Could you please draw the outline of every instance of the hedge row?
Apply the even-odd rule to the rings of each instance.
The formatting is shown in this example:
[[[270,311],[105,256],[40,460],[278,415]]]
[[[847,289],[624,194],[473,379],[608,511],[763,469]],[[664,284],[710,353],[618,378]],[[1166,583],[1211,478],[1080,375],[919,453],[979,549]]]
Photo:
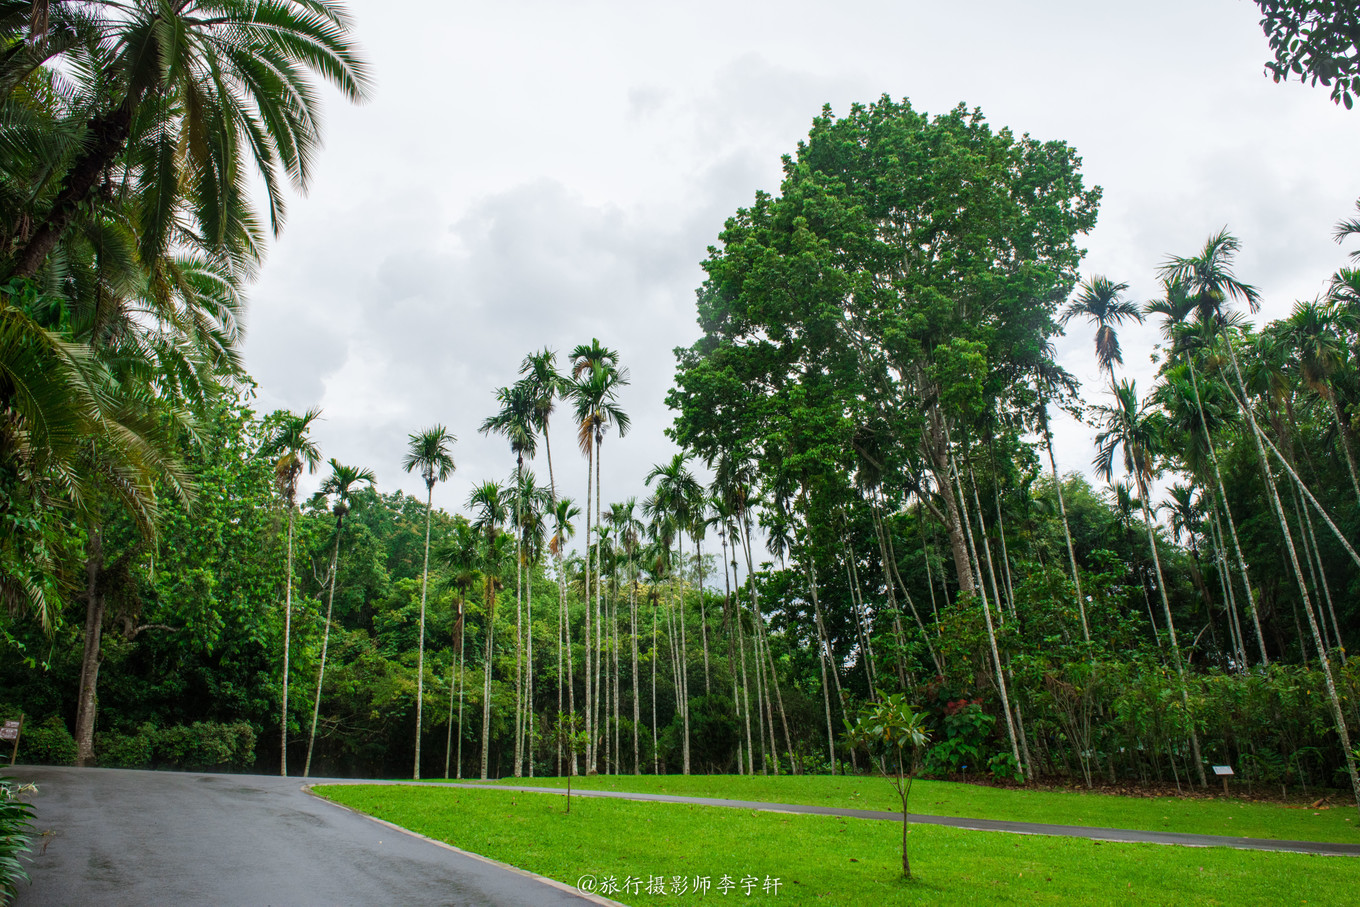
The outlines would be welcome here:
[[[172,768],[196,770],[246,770],[255,763],[256,734],[252,726],[244,721],[227,724],[196,722],[190,725],[180,725],[162,728],[147,723],[131,734],[112,732],[95,734],[95,751],[99,766],[135,768]],[[31,764],[73,765],[77,757],[76,742],[60,718],[54,716],[25,727],[19,749],[19,761]]]

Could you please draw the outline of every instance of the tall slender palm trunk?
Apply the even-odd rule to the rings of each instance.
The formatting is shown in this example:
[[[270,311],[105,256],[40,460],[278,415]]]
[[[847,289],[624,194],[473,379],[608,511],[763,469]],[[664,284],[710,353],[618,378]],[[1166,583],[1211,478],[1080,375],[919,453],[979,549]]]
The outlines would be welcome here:
[[[1167,596],[1165,579],[1161,566],[1148,500],[1148,490],[1141,475],[1135,474],[1142,505],[1142,510],[1159,593],[1168,630],[1169,644],[1179,679],[1180,692],[1190,731],[1190,737],[1197,778],[1201,787],[1207,786],[1196,728],[1187,690],[1187,676]]]
[[[1269,665],[1269,659],[1267,654],[1254,594],[1247,571],[1247,564],[1240,545],[1235,522],[1230,509],[1216,452],[1203,411],[1198,383],[1197,371],[1191,358],[1187,357],[1191,378],[1195,404],[1200,415],[1200,424],[1207,448],[1209,453],[1219,497],[1222,502],[1240,573],[1248,604],[1248,610],[1252,620],[1259,648],[1262,664]]]
[[[462,756],[463,734],[462,730],[466,672],[464,643],[465,637],[465,623],[462,617],[462,607],[460,602],[458,666],[458,731],[456,777],[461,780],[463,763]],[[448,773],[446,765],[446,778]]]
[[[483,781],[488,780],[491,711],[491,688],[493,661],[495,582],[494,577],[488,576],[486,580],[485,591],[487,622],[484,668],[483,711],[480,777]]]
[[[287,776],[287,730],[290,675],[291,610],[293,566],[294,508],[290,500],[287,533],[285,619],[282,704],[281,709],[280,762],[280,776]]]
[[[1018,744],[1004,669],[996,639],[995,628],[980,567],[978,549],[973,537],[971,521],[967,516],[967,501],[963,489],[960,474],[951,456],[951,464],[965,539],[976,584],[973,590],[979,597],[985,619],[985,624],[993,660],[997,685],[1006,719],[1007,730],[1016,764],[1023,767]]]
[[[421,746],[423,709],[423,661],[428,579],[428,567],[432,509],[432,482],[427,482],[427,519],[422,577],[422,590],[419,620],[419,634],[417,680],[417,704],[415,746],[413,779],[420,780]]]
[[[745,640],[738,586],[736,596],[728,576],[727,539],[725,533],[723,537],[724,561],[724,576],[727,600],[729,604],[729,620],[735,625],[735,635],[730,626],[728,633],[730,650],[734,634],[736,641],[736,656],[729,654],[729,659],[738,665],[741,679],[741,698],[737,697],[736,682],[738,670],[734,666],[732,673],[734,701],[738,704],[744,721],[746,761],[745,774],[754,774],[753,746],[750,715],[750,695],[746,656]],[[734,574],[736,569],[735,551],[733,551],[730,565]]]
[[[633,553],[630,547],[629,556],[630,598],[630,625],[632,685],[633,729],[632,727],[634,761],[633,766],[635,775],[641,775],[640,760],[640,694],[638,633],[637,583],[633,575]]]
[[[814,607],[815,622],[818,634],[819,662],[826,723],[828,752],[828,764],[832,775],[836,775],[836,765],[831,703],[828,681],[828,664],[834,676],[835,666],[820,607],[815,568],[809,551],[807,570],[807,576]]]
[[[327,659],[329,633],[332,619],[340,536],[343,517],[337,519],[336,536],[330,568],[328,602],[323,634],[323,643],[318,672],[317,686],[307,752],[304,768],[304,778],[309,778],[319,714],[319,707]]]
[[[1061,477],[1057,469],[1052,442],[1052,435],[1048,428],[1047,409],[1047,400],[1041,403],[1041,432],[1044,438],[1056,492],[1074,586],[1076,603],[1078,607],[1084,642],[1088,645],[1091,641],[1089,625],[1071,533],[1069,519],[1066,510]]]
[[[584,578],[584,649],[583,653],[586,745],[585,750],[585,770],[588,775],[594,770],[596,737],[594,721],[593,700],[591,593],[592,577],[591,573],[592,517],[590,502],[594,478],[593,464],[594,450],[592,445],[587,445],[587,485],[585,513],[586,521]]]
[[[754,615],[757,641],[763,648],[769,671],[769,683],[767,687],[767,708],[770,712],[771,755],[775,762],[776,773],[778,773],[778,750],[774,736],[773,710],[768,697],[769,689],[773,688],[774,702],[777,703],[791,771],[795,763],[784,705],[763,615],[759,602],[759,596],[754,584],[754,574],[750,532],[749,527],[743,527],[743,546],[748,569],[748,578]]]
[[[602,623],[603,614],[602,601],[602,513],[601,474],[602,434],[597,431],[595,441],[595,456],[594,460],[595,476],[594,490],[596,502],[595,525],[596,529],[595,564],[595,620],[596,642],[594,707],[596,733],[600,734],[600,707],[603,660],[602,656],[604,639]],[[590,765],[591,770],[598,772],[598,746],[594,749]]]
[[[690,735],[687,642],[687,631],[684,608],[683,563],[683,532],[678,532],[677,537],[677,562],[672,576],[673,584],[678,585],[675,601],[679,635],[679,659],[677,677],[679,684],[679,703],[682,720],[683,735],[682,752],[683,774],[690,775]]]
[[[701,621],[701,626],[705,682],[705,695],[711,694],[710,663],[704,589],[704,573],[701,542],[699,536],[692,533],[692,537],[695,543],[696,552],[697,590],[697,603]]]
[[[523,582],[522,529],[520,510],[520,502],[517,495],[515,509],[516,535],[516,655],[515,690],[516,694],[514,722],[515,726],[514,777],[523,777],[524,731],[524,659]],[[519,469],[516,474],[517,492],[519,489]]]
[[[1311,633],[1319,655],[1332,712],[1358,811],[1360,811],[1360,775],[1357,771],[1356,759],[1336,688],[1331,665],[1303,578],[1298,557],[1262,442],[1269,443],[1257,422],[1250,406],[1240,368],[1230,343],[1227,343],[1229,356],[1241,395],[1237,401],[1240,409],[1246,417],[1263,471],[1263,475],[1276,517],[1281,527],[1290,561],[1298,582],[1300,594]],[[1297,483],[1299,488],[1321,509],[1292,468],[1272,443],[1271,448]]]

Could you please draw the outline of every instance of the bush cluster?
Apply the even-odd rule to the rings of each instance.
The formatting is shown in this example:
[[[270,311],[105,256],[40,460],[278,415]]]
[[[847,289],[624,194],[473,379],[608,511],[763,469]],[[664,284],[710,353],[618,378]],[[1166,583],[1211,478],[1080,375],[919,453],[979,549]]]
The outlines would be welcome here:
[[[103,732],[95,735],[95,752],[99,765],[106,767],[131,768],[169,768],[199,770],[245,770],[255,762],[256,732],[248,722],[221,723],[195,722],[189,725],[179,725],[161,728],[147,722],[131,733]],[[53,716],[25,728],[19,747],[19,760],[31,764],[74,765],[77,757],[76,742],[59,717]]]
[[[29,879],[20,862],[21,855],[29,852],[32,811],[30,806],[20,798],[25,789],[8,778],[0,776],[0,905],[8,904],[12,900],[18,883]]]

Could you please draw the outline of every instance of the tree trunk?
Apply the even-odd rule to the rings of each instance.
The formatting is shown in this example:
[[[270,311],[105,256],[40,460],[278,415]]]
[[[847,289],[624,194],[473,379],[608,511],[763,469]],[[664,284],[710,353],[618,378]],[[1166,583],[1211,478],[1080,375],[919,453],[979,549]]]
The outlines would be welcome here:
[[[97,684],[101,658],[102,626],[107,604],[101,586],[104,565],[102,529],[97,527],[90,531],[85,569],[87,609],[83,633],[84,639],[76,719],[77,766],[90,767],[95,764],[94,736],[97,708]]]
[[[1277,518],[1280,524],[1292,566],[1299,583],[1301,596],[1311,632],[1318,649],[1332,712],[1358,811],[1360,811],[1360,775],[1357,771],[1356,761],[1332,672],[1329,658],[1323,645],[1320,631],[1312,609],[1311,601],[1304,583],[1299,561],[1263,447],[1264,436],[1247,401],[1245,386],[1236,358],[1229,342],[1228,349],[1235,376],[1242,396],[1238,403],[1248,422],[1263,469],[1265,482]],[[1272,449],[1298,484],[1299,488],[1313,500],[1301,480],[1272,444]]]
[[[1089,627],[1075,554],[1062,488],[1062,481],[1057,469],[1053,449],[1051,433],[1048,429],[1047,404],[1046,400],[1041,402],[1041,432],[1044,438],[1052,472],[1069,559],[1070,568],[1073,576],[1076,602],[1078,606],[1084,642],[1089,644],[1091,640]]]
[[[116,109],[93,117],[87,126],[89,141],[83,145],[83,151],[70,167],[47,215],[36,227],[25,245],[15,256],[12,276],[31,279],[42,266],[76,216],[94,194],[101,179],[125,146],[129,135],[133,112],[140,100],[141,93],[139,89],[132,94]]]
[[[698,606],[701,619],[701,626],[705,682],[705,695],[711,694],[710,664],[704,589],[704,575],[701,542],[699,536],[692,533],[696,549],[696,559]]]
[[[1254,595],[1250,582],[1245,561],[1238,538],[1235,522],[1229,506],[1214,445],[1203,412],[1198,385],[1197,371],[1192,360],[1187,358],[1196,405],[1201,417],[1201,425],[1210,457],[1219,496],[1222,502],[1239,567],[1250,613],[1260,649],[1262,664],[1269,665]]]
[[[290,671],[291,619],[291,599],[293,571],[294,506],[290,497],[287,537],[285,614],[284,657],[283,663],[280,750],[281,757],[280,776],[287,776],[287,732]]]
[[[1180,692],[1190,730],[1190,736],[1197,779],[1201,787],[1207,787],[1197,732],[1187,692],[1187,677],[1183,658],[1180,650],[1167,595],[1165,578],[1160,563],[1148,500],[1148,490],[1141,475],[1134,473],[1142,505],[1143,516],[1151,553],[1159,593],[1168,629],[1169,644],[1180,683]]]
[[[481,780],[488,781],[489,749],[491,708],[491,690],[493,655],[495,584],[494,577],[487,576],[486,584],[487,634],[484,665],[484,694],[481,751]]]
[[[323,645],[318,672],[317,687],[307,753],[304,768],[304,778],[309,777],[317,726],[319,717],[319,708],[328,650],[328,640],[332,617],[340,535],[343,523],[343,517],[337,517],[336,536],[330,568],[328,603],[325,622],[323,630]]]
[[[513,775],[517,778],[523,777],[524,734],[524,656],[523,583],[524,565],[522,541],[521,491],[522,459],[516,469],[515,525],[516,561],[516,627],[515,716],[515,742]]]
[[[425,538],[421,604],[419,617],[416,728],[413,779],[420,780],[421,743],[423,718],[423,658],[426,603],[428,580],[428,562],[432,507],[432,495],[433,481],[427,481],[427,522]]]
[[[679,576],[678,614],[680,641],[680,674],[681,694],[680,700],[683,731],[682,759],[684,775],[690,775],[690,745],[689,698],[687,664],[687,630],[684,612],[683,567],[683,533],[677,533],[677,559],[676,572]]]
[[[1004,669],[1000,656],[990,609],[985,588],[979,581],[976,588],[984,614],[986,628],[995,668],[995,675],[1006,719],[1007,730],[1016,764],[1022,766],[1005,678]],[[964,519],[963,524],[967,545],[975,558],[978,549],[972,538],[971,521]],[[958,472],[955,466],[954,475],[959,501],[966,506],[966,499]]]
[[[633,555],[631,547],[629,553],[630,599],[630,622],[632,685],[634,775],[641,775],[639,730],[640,724],[640,690],[638,632],[637,583],[633,574]]]
[[[584,579],[584,697],[586,742],[584,770],[589,775],[594,765],[595,731],[592,706],[593,680],[592,674],[591,595],[592,580],[590,563],[592,539],[592,517],[590,501],[594,478],[593,464],[594,456],[594,446],[587,444],[587,487],[585,513],[586,521]]]

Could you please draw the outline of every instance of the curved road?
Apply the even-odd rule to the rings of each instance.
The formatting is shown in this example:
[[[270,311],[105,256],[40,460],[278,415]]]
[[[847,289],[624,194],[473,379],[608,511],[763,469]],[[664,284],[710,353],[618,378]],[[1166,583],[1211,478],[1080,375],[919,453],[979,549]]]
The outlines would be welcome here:
[[[260,776],[18,766],[5,772],[20,781],[36,782],[39,792],[31,799],[37,813],[35,857],[27,868],[33,884],[19,886],[17,907],[66,907],[73,904],[148,905],[558,905],[613,904],[604,898],[584,898],[566,887],[381,824],[304,792],[302,779]]]

